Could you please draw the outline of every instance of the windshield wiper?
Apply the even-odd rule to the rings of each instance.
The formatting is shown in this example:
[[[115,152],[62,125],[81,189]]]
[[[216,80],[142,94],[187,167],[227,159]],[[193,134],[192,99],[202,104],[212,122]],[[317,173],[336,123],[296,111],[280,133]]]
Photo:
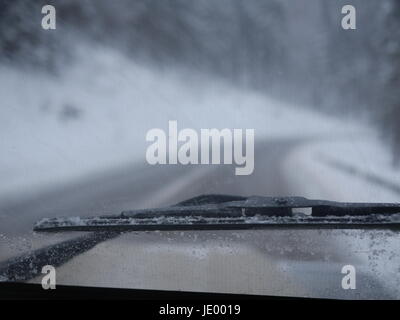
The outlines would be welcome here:
[[[379,229],[400,229],[400,204],[380,203],[349,203],[306,199],[301,197],[261,197],[257,196],[245,197],[225,195],[203,195],[179,203],[170,207],[125,211],[118,215],[113,215],[83,218],[77,217],[55,218],[45,218],[35,224],[34,231],[45,231],[49,232],[66,231],[140,231],[163,230],[223,230],[246,229],[285,228],[364,229],[368,228]]]

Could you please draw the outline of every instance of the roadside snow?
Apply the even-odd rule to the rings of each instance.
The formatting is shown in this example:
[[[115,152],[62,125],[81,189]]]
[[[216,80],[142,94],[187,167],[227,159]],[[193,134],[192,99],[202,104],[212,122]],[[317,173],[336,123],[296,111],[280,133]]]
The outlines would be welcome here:
[[[390,155],[372,133],[366,133],[345,138],[325,139],[314,141],[296,148],[284,162],[284,171],[293,190],[303,190],[301,195],[305,197],[340,201],[359,202],[400,202],[400,193],[394,188],[400,188],[400,171],[393,169],[390,164]]]

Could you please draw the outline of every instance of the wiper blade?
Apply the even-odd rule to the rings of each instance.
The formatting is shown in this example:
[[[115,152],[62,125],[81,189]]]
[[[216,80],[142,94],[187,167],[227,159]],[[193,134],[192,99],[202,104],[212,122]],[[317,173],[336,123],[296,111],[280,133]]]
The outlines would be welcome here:
[[[246,229],[284,228],[314,228],[365,229],[369,228],[380,229],[400,229],[400,204],[392,203],[349,203],[307,199],[300,197],[262,197],[256,196],[246,197],[223,195],[204,195],[184,201],[170,207],[124,211],[120,214],[85,218],[76,217],[56,218],[46,218],[36,223],[34,230],[51,232],[64,231],[103,231],[107,230],[118,231],[187,230],[223,230]]]

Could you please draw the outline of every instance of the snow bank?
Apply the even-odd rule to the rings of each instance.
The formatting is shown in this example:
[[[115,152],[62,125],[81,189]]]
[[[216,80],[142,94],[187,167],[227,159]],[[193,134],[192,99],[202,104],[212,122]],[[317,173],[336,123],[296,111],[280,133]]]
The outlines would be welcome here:
[[[400,202],[400,195],[396,188],[400,188],[400,171],[394,169],[390,163],[390,155],[374,135],[370,132],[344,138],[324,139],[311,142],[296,148],[284,162],[284,172],[293,190],[302,190],[300,195],[305,197],[340,201],[358,202]]]

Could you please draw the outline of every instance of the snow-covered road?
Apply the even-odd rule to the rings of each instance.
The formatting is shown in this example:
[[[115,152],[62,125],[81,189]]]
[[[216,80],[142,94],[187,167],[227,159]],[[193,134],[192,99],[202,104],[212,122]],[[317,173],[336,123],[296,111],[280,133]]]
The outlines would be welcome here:
[[[18,201],[27,196],[33,196],[45,190],[92,177],[110,170],[144,163],[148,143],[145,138],[148,131],[153,128],[167,129],[169,120],[178,120],[178,129],[237,128],[255,130],[256,141],[290,138],[346,135],[368,131],[350,121],[328,117],[298,106],[291,106],[253,91],[238,89],[214,78],[198,75],[182,70],[176,72],[155,70],[138,65],[117,52],[104,48],[97,49],[81,46],[77,53],[77,63],[73,64],[58,77],[34,71],[28,72],[0,66],[0,151],[0,202]]]

